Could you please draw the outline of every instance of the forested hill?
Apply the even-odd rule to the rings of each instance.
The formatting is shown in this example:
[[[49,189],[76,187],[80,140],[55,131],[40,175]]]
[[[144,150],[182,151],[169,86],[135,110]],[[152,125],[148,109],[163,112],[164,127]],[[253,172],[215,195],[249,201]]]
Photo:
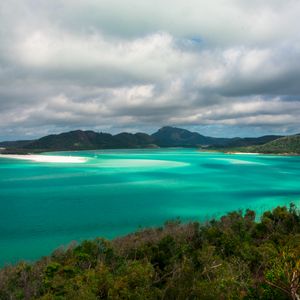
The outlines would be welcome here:
[[[144,229],[128,236],[109,241],[101,238],[70,246],[66,249],[62,248],[32,264],[23,262],[0,270],[0,299],[44,299],[77,300],[88,299],[92,300],[101,299],[267,299],[299,299],[300,293],[300,215],[295,206],[291,204],[290,208],[278,207],[272,211],[268,211],[263,214],[260,221],[256,222],[254,211],[248,210],[244,213],[240,212],[232,212],[218,220],[214,219],[204,224],[198,223],[181,224],[179,221],[167,222],[164,227]]]
[[[105,149],[138,148],[169,147],[236,147],[254,145],[260,145],[275,140],[281,136],[266,136],[255,138],[217,138],[204,136],[196,132],[192,132],[185,129],[167,126],[160,129],[151,135],[144,133],[122,133],[115,135],[107,133],[100,133],[92,131],[85,131],[79,130],[58,134],[49,135],[36,140],[24,141],[4,142],[0,143],[0,147],[6,147],[5,152],[21,153],[49,151],[78,150]]]
[[[292,135],[294,136],[289,136],[280,138],[270,142],[263,145],[247,147],[245,150],[252,152],[264,153],[285,154],[285,153],[292,154],[300,154],[300,135]]]

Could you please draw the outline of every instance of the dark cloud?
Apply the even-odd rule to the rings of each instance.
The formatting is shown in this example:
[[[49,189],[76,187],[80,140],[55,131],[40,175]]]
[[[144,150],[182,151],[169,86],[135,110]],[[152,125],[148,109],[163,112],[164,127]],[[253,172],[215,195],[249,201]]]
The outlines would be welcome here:
[[[188,2],[169,0],[162,2],[138,0],[102,0],[86,0],[22,1],[13,0],[0,2],[0,140],[35,136],[78,128],[109,130],[113,132],[124,130],[153,130],[162,125],[177,125],[199,130],[206,134],[219,135],[256,135],[268,133],[292,133],[300,131],[300,65],[300,37],[298,32],[300,12],[300,3],[292,0],[243,1],[227,0],[217,2],[192,0]]]

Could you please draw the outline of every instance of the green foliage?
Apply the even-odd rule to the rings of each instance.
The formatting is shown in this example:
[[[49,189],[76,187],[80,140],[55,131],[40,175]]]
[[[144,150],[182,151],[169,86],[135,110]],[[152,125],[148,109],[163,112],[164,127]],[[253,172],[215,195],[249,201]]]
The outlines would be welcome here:
[[[78,245],[73,245],[66,249],[58,249],[50,256],[42,259],[33,264],[22,263],[0,269],[0,299],[41,299],[46,300],[85,299],[89,300],[102,299],[279,299],[299,299],[300,289],[300,215],[294,204],[289,207],[278,207],[263,214],[259,222],[255,221],[255,213],[250,210],[233,212],[204,224],[196,223],[181,224],[179,220],[168,222],[161,228],[144,229],[128,236],[110,241],[101,238],[90,241],[85,241]]]
[[[294,154],[300,154],[300,135],[294,135],[292,136],[288,136],[280,138],[262,145],[246,147],[243,150],[251,152],[266,153],[283,154],[287,153]]]

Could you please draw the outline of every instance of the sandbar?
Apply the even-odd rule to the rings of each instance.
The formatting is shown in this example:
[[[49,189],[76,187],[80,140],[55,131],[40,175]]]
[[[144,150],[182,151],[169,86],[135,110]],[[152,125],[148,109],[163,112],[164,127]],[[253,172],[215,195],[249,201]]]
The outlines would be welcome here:
[[[28,160],[37,162],[54,163],[83,163],[87,161],[87,159],[83,157],[69,156],[64,156],[44,155],[25,155],[5,154],[0,154],[0,158],[17,159],[24,160]]]

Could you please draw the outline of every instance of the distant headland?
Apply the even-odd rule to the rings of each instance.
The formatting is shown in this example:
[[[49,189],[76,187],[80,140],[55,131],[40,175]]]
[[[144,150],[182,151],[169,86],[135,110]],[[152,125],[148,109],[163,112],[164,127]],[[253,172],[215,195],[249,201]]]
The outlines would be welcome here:
[[[108,133],[78,130],[57,134],[48,135],[35,140],[5,141],[0,143],[0,153],[5,154],[22,154],[58,151],[94,150],[101,149],[125,149],[148,148],[179,147],[201,148],[207,150],[212,150],[226,152],[241,152],[275,154],[292,154],[296,155],[300,154],[300,135],[283,136],[273,135],[268,135],[260,137],[240,138],[219,138],[206,136],[184,129],[168,126],[164,126],[156,132],[150,135],[145,133],[136,133],[134,134],[125,132],[114,135]]]

